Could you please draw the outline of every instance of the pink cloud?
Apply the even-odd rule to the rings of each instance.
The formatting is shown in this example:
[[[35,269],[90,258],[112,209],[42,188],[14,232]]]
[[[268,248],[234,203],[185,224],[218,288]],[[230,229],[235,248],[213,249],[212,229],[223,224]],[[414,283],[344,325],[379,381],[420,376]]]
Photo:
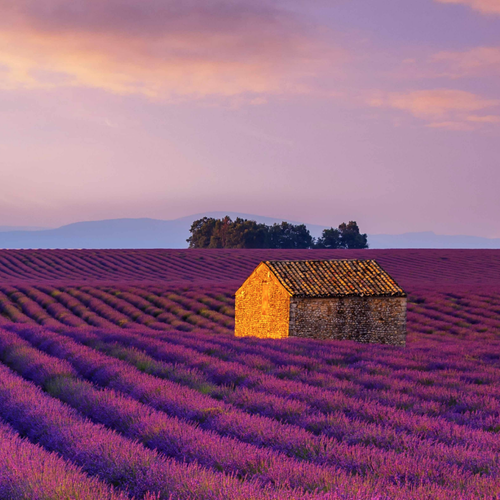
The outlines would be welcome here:
[[[440,3],[453,4],[459,4],[467,6],[475,10],[485,14],[500,14],[500,0],[435,0]]]
[[[467,121],[471,122],[480,123],[500,123],[500,116],[494,115],[489,115],[481,116],[471,115],[466,117]]]
[[[436,128],[445,130],[458,131],[470,131],[474,130],[474,127],[468,123],[452,121],[447,121],[443,122],[436,122],[425,125],[430,128]]]
[[[486,73],[500,73],[500,47],[479,47],[464,51],[445,51],[439,52],[431,57],[431,63],[439,63],[441,70],[453,77],[468,76],[473,76]]]
[[[427,118],[442,117],[450,113],[468,111],[466,112],[481,110],[490,107],[500,105],[500,100],[486,99],[480,97],[472,93],[460,90],[446,89],[437,89],[433,90],[426,90],[412,91],[404,93],[388,93],[386,96],[373,101],[372,104],[376,106],[386,106],[407,111],[420,118]]]
[[[451,130],[467,130],[474,128],[471,123],[496,123],[496,115],[479,116],[469,114],[500,106],[500,99],[487,99],[466,91],[450,89],[434,89],[405,92],[380,94],[372,98],[368,103],[374,107],[386,107],[408,112],[416,117],[427,121],[429,126],[435,128],[445,128]]]
[[[55,88],[61,86],[77,86],[98,88],[119,94],[140,94],[153,98],[192,96],[234,96],[247,93],[258,94],[302,93],[308,91],[307,80],[323,67],[325,61],[316,55],[321,52],[326,59],[336,58],[341,52],[324,46],[312,34],[307,23],[274,4],[270,7],[266,2],[220,1],[199,0],[194,2],[111,0],[107,1],[19,0],[14,4],[8,0],[0,0],[0,66],[3,70],[1,88]]]

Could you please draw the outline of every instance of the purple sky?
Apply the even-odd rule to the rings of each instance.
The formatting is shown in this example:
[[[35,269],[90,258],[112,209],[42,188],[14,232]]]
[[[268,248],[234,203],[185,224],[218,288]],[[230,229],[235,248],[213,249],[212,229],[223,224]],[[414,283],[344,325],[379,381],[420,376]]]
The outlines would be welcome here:
[[[204,211],[236,211],[334,226],[353,218],[368,234],[431,230],[441,233],[500,237],[500,0],[75,0],[0,0],[0,225],[56,226],[77,221],[124,217],[148,217],[169,219]]]

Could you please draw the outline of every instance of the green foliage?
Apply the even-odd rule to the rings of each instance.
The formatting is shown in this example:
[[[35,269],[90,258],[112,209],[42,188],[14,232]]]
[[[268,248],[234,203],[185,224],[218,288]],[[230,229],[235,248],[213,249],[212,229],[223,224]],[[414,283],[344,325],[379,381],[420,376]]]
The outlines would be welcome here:
[[[294,225],[284,221],[280,224],[274,224],[268,228],[268,243],[267,248],[298,249],[303,249],[312,248],[314,241],[305,225]]]
[[[368,248],[367,238],[367,234],[360,234],[359,227],[355,221],[351,221],[347,224],[342,222],[337,229],[332,228],[323,230],[322,236],[316,240],[315,248],[342,249],[364,249]]]
[[[222,219],[207,218],[207,217],[194,221],[190,229],[191,235],[187,240],[189,244],[189,248],[266,248],[267,232],[267,226],[254,221],[238,218],[233,222],[228,215]]]
[[[276,223],[270,226],[250,220],[239,218],[233,221],[228,215],[220,219],[205,217],[193,222],[190,229],[191,236],[187,240],[190,248],[263,248],[286,249],[331,248],[368,248],[366,234],[360,234],[356,222],[352,221],[348,224],[342,223],[338,229],[325,229],[322,236],[316,242],[304,224],[295,225],[284,221],[280,224]]]
[[[191,235],[187,240],[190,248],[210,248],[211,238],[215,227],[216,219],[212,218],[204,217],[201,219],[199,219],[193,222],[190,229]]]
[[[323,248],[333,249],[337,249],[342,248],[341,235],[338,229],[331,228],[323,230],[322,236],[316,240],[315,247],[325,249]]]

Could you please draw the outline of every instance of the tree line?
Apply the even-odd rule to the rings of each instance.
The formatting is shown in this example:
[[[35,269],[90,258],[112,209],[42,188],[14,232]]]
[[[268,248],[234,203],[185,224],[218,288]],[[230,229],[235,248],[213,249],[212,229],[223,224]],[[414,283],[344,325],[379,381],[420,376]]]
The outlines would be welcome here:
[[[220,219],[204,217],[193,222],[190,229],[191,236],[187,240],[190,248],[240,248],[305,249],[313,248],[334,249],[361,249],[368,248],[367,235],[361,234],[358,226],[355,221],[340,224],[337,229],[332,227],[324,230],[319,238],[313,238],[304,224],[295,225],[284,221],[280,224],[268,225],[251,220],[237,218],[233,221],[228,215]]]

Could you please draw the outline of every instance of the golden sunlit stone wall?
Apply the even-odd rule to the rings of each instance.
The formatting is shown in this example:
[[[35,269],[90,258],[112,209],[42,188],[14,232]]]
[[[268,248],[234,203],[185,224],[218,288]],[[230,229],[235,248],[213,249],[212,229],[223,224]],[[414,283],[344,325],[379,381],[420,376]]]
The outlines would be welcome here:
[[[406,342],[406,311],[407,301],[406,297],[358,297],[329,298],[292,298],[290,305],[290,324],[289,335],[292,336],[319,339],[350,340],[367,343],[378,343],[405,346]]]
[[[235,337],[252,336],[262,338],[281,338],[288,337],[290,305],[290,295],[283,287],[265,263],[261,263],[236,293],[235,298]]]

